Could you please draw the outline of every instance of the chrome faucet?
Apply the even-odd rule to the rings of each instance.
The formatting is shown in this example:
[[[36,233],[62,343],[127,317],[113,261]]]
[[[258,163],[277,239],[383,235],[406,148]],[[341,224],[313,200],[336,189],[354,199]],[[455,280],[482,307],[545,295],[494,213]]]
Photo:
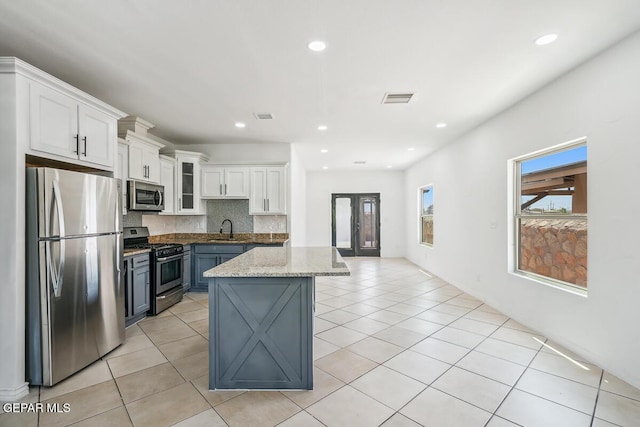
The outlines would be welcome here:
[[[233,225],[231,220],[229,219],[224,219],[221,225],[219,233],[222,233],[223,231],[223,227],[225,222],[229,222],[230,226],[230,230],[229,237],[230,240],[233,239]]]

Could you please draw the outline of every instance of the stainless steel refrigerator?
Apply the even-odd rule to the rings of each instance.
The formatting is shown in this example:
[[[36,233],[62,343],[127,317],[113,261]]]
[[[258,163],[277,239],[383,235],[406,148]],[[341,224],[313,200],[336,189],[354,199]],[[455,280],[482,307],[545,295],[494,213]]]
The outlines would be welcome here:
[[[28,168],[26,172],[27,251],[26,266],[26,359],[27,378],[32,384],[53,385],[92,363],[121,344],[125,340],[124,286],[121,273],[123,243],[119,180],[101,176],[48,168]]]

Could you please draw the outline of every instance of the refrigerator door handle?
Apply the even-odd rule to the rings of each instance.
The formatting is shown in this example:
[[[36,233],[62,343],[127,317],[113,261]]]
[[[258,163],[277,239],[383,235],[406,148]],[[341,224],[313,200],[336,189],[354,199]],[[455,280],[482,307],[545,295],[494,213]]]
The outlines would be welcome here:
[[[61,239],[56,242],[60,244],[59,258],[57,268],[54,268],[51,255],[51,245],[52,241],[46,241],[46,248],[45,250],[46,254],[47,268],[51,278],[54,296],[58,299],[60,297],[62,292],[63,276],[65,264],[65,240]]]
[[[57,178],[52,181],[53,195],[51,203],[51,211],[53,211],[54,203],[57,211],[59,231],[59,237],[64,238],[66,233],[65,232],[65,227],[64,214],[61,202],[60,191],[58,182]],[[51,228],[52,225],[50,220],[50,231],[49,235],[53,235]],[[49,217],[52,218],[52,216]]]
[[[54,292],[55,297],[61,297],[65,257],[65,243],[64,239],[65,235],[64,214],[61,201],[59,185],[57,179],[54,179],[52,183],[53,191],[52,206],[54,202],[55,204],[57,212],[60,241],[59,240],[60,245],[58,267],[55,280],[53,280]],[[49,267],[53,278],[54,272],[50,263]],[[49,242],[49,254],[51,246]],[[50,255],[48,255],[50,261]]]

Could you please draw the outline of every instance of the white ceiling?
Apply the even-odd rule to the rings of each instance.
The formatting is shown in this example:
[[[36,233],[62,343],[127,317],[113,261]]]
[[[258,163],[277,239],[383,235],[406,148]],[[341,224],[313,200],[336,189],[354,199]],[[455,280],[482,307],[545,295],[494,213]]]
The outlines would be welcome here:
[[[75,0],[0,0],[0,56],[16,56],[132,115],[136,115],[156,124],[155,134],[174,143],[297,143],[301,159],[308,169],[384,169],[388,165],[401,170],[437,148],[463,134],[585,60],[640,28],[639,0],[173,0],[119,0],[97,1]],[[414,99],[407,105],[381,105],[383,94],[390,91],[415,91]],[[532,43],[538,36],[553,32],[559,34],[557,42],[541,48]],[[326,41],[326,51],[313,53],[305,45],[316,38]],[[257,121],[254,112],[272,112],[273,121]],[[246,122],[246,129],[234,128],[235,121]],[[367,160],[365,166],[353,166],[353,160]],[[439,121],[449,123],[443,130],[434,128]],[[317,131],[318,124],[327,124],[328,131]],[[321,147],[330,151],[320,155]]]

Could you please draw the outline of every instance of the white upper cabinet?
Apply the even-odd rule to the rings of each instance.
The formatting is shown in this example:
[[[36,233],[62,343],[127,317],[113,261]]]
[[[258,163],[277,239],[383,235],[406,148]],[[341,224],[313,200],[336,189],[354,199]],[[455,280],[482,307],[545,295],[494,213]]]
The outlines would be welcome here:
[[[249,198],[249,167],[226,167],[215,165],[202,165],[201,170],[201,182],[202,198],[207,199],[245,199]]]
[[[259,215],[263,214],[270,215],[281,215],[286,214],[286,167],[252,167],[250,170],[250,215]]]
[[[130,179],[156,183],[160,183],[160,165],[159,150],[164,147],[164,144],[159,143],[148,138],[134,133],[128,130],[125,137],[129,145],[129,177]]]
[[[127,215],[127,195],[128,191],[127,186],[127,180],[129,179],[128,168],[128,147],[126,143],[118,141],[118,145],[117,154],[117,158],[115,163],[114,174],[114,178],[122,180],[121,181],[122,209],[123,215]]]
[[[164,207],[163,214],[175,214],[176,206],[175,200],[176,202],[175,182],[176,178],[175,174],[176,166],[176,159],[167,156],[161,155],[160,158],[160,184],[164,186]]]
[[[175,179],[174,214],[179,215],[201,215],[206,213],[201,194],[201,164],[207,161],[207,157],[201,153],[178,150],[174,150],[166,154],[175,160]]]
[[[29,83],[30,143],[30,149],[45,155],[49,154],[92,166],[113,169],[117,147],[117,138],[116,134],[117,118],[80,101],[69,95],[34,81]]]

